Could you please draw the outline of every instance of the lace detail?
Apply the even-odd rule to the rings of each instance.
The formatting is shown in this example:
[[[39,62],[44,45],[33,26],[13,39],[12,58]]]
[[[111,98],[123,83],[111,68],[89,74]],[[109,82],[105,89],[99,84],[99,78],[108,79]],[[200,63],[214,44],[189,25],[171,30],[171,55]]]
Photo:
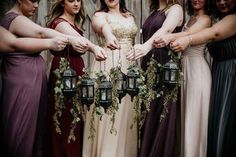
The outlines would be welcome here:
[[[132,21],[133,22],[121,23],[120,21],[109,19],[108,23],[110,26],[114,35],[115,35],[117,39],[121,45],[125,44],[132,45],[134,44],[134,40],[137,33],[138,28],[137,28],[136,24]],[[98,37],[98,40],[101,46],[105,46],[106,42],[104,37]]]

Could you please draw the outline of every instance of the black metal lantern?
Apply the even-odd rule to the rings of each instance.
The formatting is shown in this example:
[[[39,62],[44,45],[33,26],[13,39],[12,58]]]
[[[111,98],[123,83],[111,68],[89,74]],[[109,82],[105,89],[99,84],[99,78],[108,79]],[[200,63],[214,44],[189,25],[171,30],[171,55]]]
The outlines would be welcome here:
[[[80,88],[80,95],[82,104],[85,104],[88,108],[89,111],[90,106],[94,101],[94,80],[88,77],[83,77],[81,81]]]
[[[153,90],[157,90],[158,88],[159,87],[160,87],[162,79],[161,81],[162,76],[161,73],[161,68],[158,66],[156,66],[154,70],[155,77],[154,80],[153,86]]]
[[[106,113],[107,108],[110,106],[111,106],[112,102],[112,83],[110,81],[104,80],[103,80],[99,86],[99,103],[104,109]]]
[[[133,69],[130,69],[127,73],[127,86],[126,90],[127,92],[131,97],[131,101],[133,101],[133,97],[137,95],[139,90],[137,84],[137,79],[139,78],[139,74]]]
[[[164,83],[169,86],[173,86],[177,84],[178,74],[177,76],[178,70],[178,66],[176,62],[175,62],[171,59],[170,61],[165,64],[163,68],[164,72]]]
[[[69,68],[66,69],[63,73],[62,77],[63,91],[62,89],[64,96],[65,96],[69,98],[75,95],[77,91],[77,76],[75,71],[69,67]]]
[[[121,103],[121,99],[126,95],[126,75],[120,70],[122,69],[119,69],[118,82],[117,81],[118,84],[117,89],[117,93],[119,101],[119,103]]]

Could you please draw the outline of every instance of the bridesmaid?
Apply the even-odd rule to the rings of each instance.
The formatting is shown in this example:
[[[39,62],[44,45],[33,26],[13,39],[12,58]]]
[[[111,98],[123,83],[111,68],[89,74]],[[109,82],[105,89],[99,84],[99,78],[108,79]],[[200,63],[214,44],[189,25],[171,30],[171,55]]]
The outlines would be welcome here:
[[[204,51],[206,48],[206,44],[201,44],[203,45],[199,45],[188,47],[182,54],[182,64],[184,76],[184,81],[182,89],[181,98],[181,157],[205,157],[207,152],[207,138],[208,118],[208,114],[210,101],[211,79],[211,74],[209,66],[206,61],[204,57]],[[188,0],[186,4],[187,4],[187,11],[190,17],[184,26],[183,31],[184,32],[165,35],[165,36],[154,42],[154,46],[164,45],[168,45],[172,41],[179,37],[188,35],[202,30],[211,26],[211,18],[207,15],[209,15],[209,2],[206,0]]]
[[[18,157],[36,157],[42,155],[42,133],[44,128],[43,126],[47,97],[47,84],[46,65],[38,50],[33,54],[26,54],[23,52],[17,52],[4,56],[1,69],[3,84],[3,90],[2,97],[0,101],[1,107],[0,112],[0,136],[2,136],[1,147],[5,153],[3,156]],[[79,51],[86,48],[86,41],[83,41],[80,37],[76,37],[62,34],[54,30],[39,26],[29,19],[35,12],[38,6],[38,0],[14,0],[14,5],[4,16],[1,20],[1,25],[6,29],[18,37],[52,38],[58,36],[68,38],[70,43]]]
[[[181,26],[183,21],[183,11],[181,6],[174,0],[151,0],[150,6],[151,14],[144,23],[143,28],[143,36],[144,44],[138,44],[134,46],[134,52],[132,51],[127,55],[127,59],[132,60],[142,57],[141,67],[145,72],[149,62],[152,55],[154,55],[154,59],[158,61],[159,63],[164,64],[170,60],[170,56],[168,56],[168,49],[164,47],[165,48],[157,48],[159,49],[153,47],[153,42],[155,38],[160,37],[171,32],[176,31],[177,27]],[[162,96],[153,100],[150,105],[150,110],[146,118],[145,123],[142,129],[141,134],[141,140],[140,157],[173,157],[174,149],[176,125],[176,103],[172,101],[168,102],[168,113],[164,120],[160,122],[160,118],[163,108],[164,97],[166,93]]]
[[[93,71],[92,75],[94,76],[95,72],[99,72],[99,67],[105,65],[105,72],[109,73],[110,69],[117,66],[119,63],[119,57],[120,59],[122,72],[127,73],[127,68],[132,63],[126,60],[126,53],[130,50],[134,43],[137,31],[137,27],[135,23],[133,14],[127,10],[125,4],[125,0],[100,0],[101,7],[94,15],[92,19],[92,25],[93,29],[97,34],[100,40],[100,44],[106,51],[108,56],[106,61],[100,62],[94,60],[92,63],[91,68]],[[137,146],[138,142],[137,135],[137,128],[135,123],[132,129],[130,127],[133,123],[134,113],[133,104],[129,95],[127,94],[122,100],[117,111],[115,115],[115,121],[114,126],[117,131],[117,134],[110,132],[111,128],[111,116],[113,115],[104,114],[101,121],[97,115],[94,121],[96,132],[94,139],[87,139],[90,135],[90,123],[93,112],[92,112],[94,105],[92,105],[90,110],[86,114],[86,119],[84,135],[83,152],[83,157],[137,157]]]
[[[63,51],[59,52],[51,51],[53,58],[49,78],[49,90],[48,111],[47,118],[49,130],[48,128],[47,133],[45,144],[47,150],[45,156],[46,157],[82,157],[83,129],[83,121],[81,115],[79,115],[81,120],[78,122],[74,131],[75,141],[69,139],[70,132],[72,128],[73,115],[71,114],[71,110],[73,107],[73,102],[70,100],[64,100],[65,108],[62,109],[62,115],[58,119],[60,125],[60,129],[61,133],[59,134],[56,130],[54,117],[56,112],[55,93],[54,89],[56,84],[57,78],[54,72],[59,66],[60,60],[64,57],[69,53],[68,59],[70,67],[75,70],[77,75],[80,76],[83,74],[84,62],[82,58],[81,53],[77,53],[71,46],[67,46]],[[49,28],[51,28],[59,32],[69,35],[73,35],[81,37],[85,40],[87,44],[87,48],[85,50],[92,52],[97,60],[102,60],[106,59],[106,54],[104,50],[100,47],[94,44],[87,39],[83,37],[82,25],[84,22],[84,17],[83,0],[55,0],[52,4],[50,12],[48,17],[49,19],[48,24]]]
[[[235,27],[236,25],[236,0],[214,0],[212,5],[216,15],[220,19],[211,27],[190,35],[190,39],[188,36],[178,38],[171,46],[175,51],[182,51],[190,45],[196,45],[203,44],[209,42],[208,47],[210,53],[213,58],[212,73],[212,87],[211,102],[209,112],[209,120],[207,153],[207,157],[217,157],[236,156],[235,146],[236,142],[236,138],[235,134],[236,130],[236,107],[235,103],[236,91],[236,31]]]

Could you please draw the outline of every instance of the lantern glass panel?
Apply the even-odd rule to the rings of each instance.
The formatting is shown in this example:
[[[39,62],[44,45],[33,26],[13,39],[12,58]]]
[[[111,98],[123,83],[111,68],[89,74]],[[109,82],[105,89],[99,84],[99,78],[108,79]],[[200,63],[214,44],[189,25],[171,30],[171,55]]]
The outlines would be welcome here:
[[[101,93],[100,97],[101,95],[101,100],[106,100],[106,90],[105,89],[101,89],[100,93],[101,91],[100,95]]]
[[[108,91],[107,89],[107,100],[111,100],[112,98],[112,92],[110,88]]]
[[[122,90],[123,81],[121,80],[119,80],[118,83],[117,90]]]
[[[132,88],[130,89],[134,88],[134,78],[129,78],[129,88]]]
[[[67,89],[71,89],[71,79],[67,77],[66,79],[65,77],[64,84],[64,88]]]
[[[171,81],[176,81],[176,71],[174,70],[172,71],[171,72]]]
[[[126,81],[123,81],[122,87],[123,85],[123,90],[126,90]]]
[[[87,88],[86,87],[82,87],[82,97],[85,98],[87,97]]]
[[[72,80],[72,88],[76,88],[76,82],[77,84],[76,77],[73,77]]]
[[[166,69],[165,72],[165,81],[169,81],[169,70]]]
[[[94,91],[92,90],[94,90],[93,86],[89,86],[88,89],[88,97],[93,97],[94,95]]]

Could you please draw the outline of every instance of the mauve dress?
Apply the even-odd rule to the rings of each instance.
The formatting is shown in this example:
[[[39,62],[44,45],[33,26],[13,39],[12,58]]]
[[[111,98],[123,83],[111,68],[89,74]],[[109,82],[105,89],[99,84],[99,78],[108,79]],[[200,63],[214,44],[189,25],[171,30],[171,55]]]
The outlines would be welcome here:
[[[147,116],[143,127],[141,131],[141,140],[140,157],[173,157],[174,147],[175,132],[176,110],[176,103],[168,102],[168,113],[165,119],[160,122],[160,116],[163,109],[163,101],[164,95],[160,97],[155,99],[150,105],[150,110]],[[162,25],[166,18],[165,13],[160,11],[154,11],[146,20],[143,26],[143,38],[144,42],[148,40]],[[170,58],[168,55],[168,48],[158,48],[160,49],[153,48],[147,55],[143,57],[141,64],[142,69],[145,71],[148,67],[147,64],[150,60],[153,53],[154,57],[159,63],[164,64],[170,60]]]
[[[15,53],[10,53],[6,56],[4,56],[1,70],[3,83],[3,90],[0,108],[0,122],[1,126],[0,133],[2,137],[1,142],[3,145],[3,149],[6,154],[4,156],[15,157],[34,157],[41,156],[41,144],[43,117],[45,112],[47,96],[47,86],[46,65],[43,59],[39,54],[39,53],[28,55],[21,52],[17,52]],[[3,18],[1,22],[2,26],[9,30],[11,23],[16,17],[21,15],[14,13],[7,13]]]
[[[71,140],[68,144],[68,139],[71,128],[73,117],[70,111],[72,107],[72,100],[64,100],[65,107],[62,112],[62,116],[58,119],[60,123],[61,134],[58,134],[56,131],[53,120],[53,116],[55,112],[55,100],[54,91],[55,83],[57,79],[56,75],[54,74],[54,70],[59,67],[60,58],[65,56],[69,51],[69,59],[70,67],[77,72],[75,73],[80,76],[83,75],[84,62],[81,56],[81,53],[75,51],[71,46],[67,46],[63,51],[57,52],[51,51],[54,57],[53,58],[49,78],[49,85],[48,83],[49,93],[48,108],[47,121],[49,124],[46,135],[45,145],[47,150],[45,156],[46,157],[82,157],[83,129],[83,123],[82,118],[78,123],[76,128],[74,132],[76,139],[76,141]],[[62,22],[68,22],[64,19],[60,18],[56,18],[50,25],[49,28],[55,29],[58,24]],[[76,26],[71,25],[76,31],[82,34],[82,31],[75,27]]]
[[[209,111],[209,119],[208,140],[207,157],[235,157],[236,155],[235,147],[236,143],[236,82],[236,36],[220,41],[212,42],[208,44],[208,48],[210,53],[213,58],[212,75],[212,96],[211,103]]]

